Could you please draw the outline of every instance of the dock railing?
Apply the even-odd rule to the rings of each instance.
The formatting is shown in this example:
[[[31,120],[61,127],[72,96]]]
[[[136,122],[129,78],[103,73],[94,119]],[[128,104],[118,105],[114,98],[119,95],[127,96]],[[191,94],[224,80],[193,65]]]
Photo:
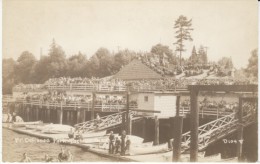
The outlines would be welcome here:
[[[63,108],[74,108],[75,110],[78,108],[83,108],[89,111],[92,109],[92,103],[91,101],[87,102],[62,102],[54,101],[56,102],[48,101],[32,100],[28,101],[24,99],[20,98],[21,99],[16,99],[16,102],[21,103],[28,105],[31,105],[43,107],[44,106],[48,108],[52,107],[53,108],[57,108],[61,107],[61,103]],[[94,111],[105,112],[119,112],[126,109],[126,104],[123,104],[104,103],[100,104],[95,104],[94,109],[96,110]],[[130,110],[133,109],[138,109],[138,105],[136,104],[130,104],[129,106]]]

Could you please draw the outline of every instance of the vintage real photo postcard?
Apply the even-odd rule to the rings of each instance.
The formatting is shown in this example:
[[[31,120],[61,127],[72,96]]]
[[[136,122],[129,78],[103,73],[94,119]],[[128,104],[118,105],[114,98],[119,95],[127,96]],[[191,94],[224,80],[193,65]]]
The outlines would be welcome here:
[[[8,0],[3,0],[2,95],[2,162],[9,162],[254,162],[258,161],[258,3],[254,0],[125,0]]]

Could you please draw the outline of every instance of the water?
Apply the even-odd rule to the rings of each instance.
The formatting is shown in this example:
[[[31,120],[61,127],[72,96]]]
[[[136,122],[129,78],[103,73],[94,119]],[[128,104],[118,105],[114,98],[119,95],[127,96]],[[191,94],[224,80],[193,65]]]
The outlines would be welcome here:
[[[17,162],[21,161],[23,152],[26,152],[33,162],[40,162],[44,161],[44,158],[45,154],[49,154],[49,156],[56,158],[60,152],[61,145],[60,145],[56,143],[42,143],[36,142],[37,138],[32,137],[25,135],[19,134],[10,130],[4,129],[2,131],[3,135],[2,139],[3,139],[3,149],[2,157],[4,162]],[[114,162],[115,160],[110,159],[98,156],[89,152],[86,152],[77,147],[73,146],[62,146],[66,149],[70,150],[74,157],[74,161],[77,162],[92,162],[96,161],[105,162]],[[18,142],[17,138],[21,140]]]

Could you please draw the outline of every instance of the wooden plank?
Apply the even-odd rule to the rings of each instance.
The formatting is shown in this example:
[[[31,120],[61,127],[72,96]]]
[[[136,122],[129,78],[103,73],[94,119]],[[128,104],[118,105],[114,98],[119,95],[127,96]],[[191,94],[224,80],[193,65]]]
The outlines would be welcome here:
[[[175,129],[174,127],[174,132],[175,138],[174,136],[173,151],[172,161],[175,162],[180,162],[181,150],[182,133],[183,125],[183,117],[181,116],[176,116],[174,119],[174,123],[175,123],[174,125]]]
[[[191,90],[190,97],[191,104],[190,105],[191,110],[190,121],[191,133],[190,131],[191,136],[190,151],[190,161],[193,162],[197,162],[198,160],[198,135],[199,121],[199,117],[198,100],[198,93],[200,93],[196,90]]]
[[[154,118],[155,124],[155,138],[154,145],[158,145],[159,143],[159,121],[158,116],[155,116],[155,120]]]
[[[95,119],[94,113],[95,109],[95,107],[96,95],[94,91],[92,94],[92,103],[91,116],[91,120]]]
[[[242,153],[243,137],[243,110],[242,106],[243,102],[242,98],[239,98],[239,106],[237,114],[238,118],[238,128],[237,141],[238,139],[237,148],[237,153],[238,161],[241,162],[242,162]]]
[[[189,85],[188,88],[191,92],[192,90],[203,91],[224,91],[229,92],[227,91],[242,92],[257,92],[258,90],[258,85]]]
[[[179,116],[180,114],[180,96],[177,96],[176,103],[176,116]]]

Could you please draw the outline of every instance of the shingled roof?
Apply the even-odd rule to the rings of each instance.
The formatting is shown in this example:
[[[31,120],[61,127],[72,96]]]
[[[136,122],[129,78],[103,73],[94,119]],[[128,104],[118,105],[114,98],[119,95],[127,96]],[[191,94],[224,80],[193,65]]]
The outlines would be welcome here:
[[[144,64],[139,60],[135,59],[136,60],[131,61],[128,65],[124,66],[119,72],[114,75],[114,78],[116,78],[124,80],[133,80],[150,79],[158,79],[162,78],[162,76]]]

